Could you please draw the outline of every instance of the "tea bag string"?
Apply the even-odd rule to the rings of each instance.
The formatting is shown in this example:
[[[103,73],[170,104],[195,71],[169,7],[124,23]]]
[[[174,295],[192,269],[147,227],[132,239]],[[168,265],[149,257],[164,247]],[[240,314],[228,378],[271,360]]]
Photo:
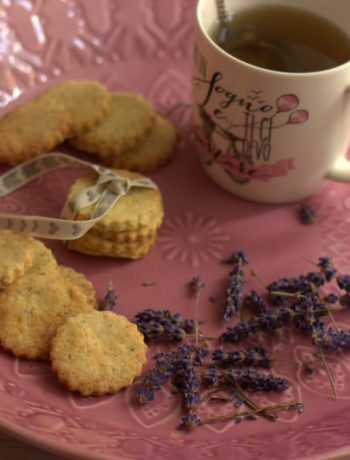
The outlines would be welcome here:
[[[129,192],[131,188],[136,187],[158,189],[157,185],[149,178],[130,179],[122,176],[105,167],[80,160],[59,152],[52,152],[29,160],[19,165],[0,176],[0,198],[7,195],[50,171],[66,167],[79,166],[87,167],[95,171],[97,175],[95,184],[78,192],[66,202],[59,218],[39,216],[30,216],[7,214],[0,214],[0,229],[6,229],[17,230],[37,237],[61,240],[70,240],[80,238],[108,213],[118,200]],[[80,220],[75,219],[80,210],[93,205],[91,215],[88,219]]]

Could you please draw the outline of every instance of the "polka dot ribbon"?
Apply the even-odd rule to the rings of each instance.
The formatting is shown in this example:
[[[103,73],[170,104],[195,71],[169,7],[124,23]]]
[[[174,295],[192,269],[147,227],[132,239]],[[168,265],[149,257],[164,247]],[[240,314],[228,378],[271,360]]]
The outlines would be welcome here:
[[[29,160],[10,170],[0,177],[0,197],[5,196],[36,178],[58,168],[82,166],[91,168],[98,174],[94,185],[78,192],[72,199],[68,200],[62,210],[60,218],[56,218],[37,216],[27,216],[8,214],[0,214],[0,229],[8,229],[17,230],[39,237],[51,239],[66,240],[76,239],[82,236],[97,222],[103,218],[120,198],[126,194],[133,187],[157,189],[157,185],[150,178],[130,179],[120,176],[108,168],[77,159],[65,154],[57,152],[52,152]],[[89,219],[76,221],[75,217],[79,210],[90,205],[94,205],[91,215]]]

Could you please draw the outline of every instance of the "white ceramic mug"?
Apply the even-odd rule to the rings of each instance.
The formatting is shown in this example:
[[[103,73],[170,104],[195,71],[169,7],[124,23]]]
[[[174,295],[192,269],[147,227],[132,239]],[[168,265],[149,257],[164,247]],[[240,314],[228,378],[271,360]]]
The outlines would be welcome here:
[[[218,18],[215,0],[198,0],[195,39],[193,82],[193,105],[199,156],[206,171],[213,180],[231,193],[253,201],[269,203],[281,203],[299,200],[312,195],[322,183],[325,177],[350,183],[350,163],[345,158],[350,139],[350,61],[336,67],[318,72],[298,73],[279,72],[257,67],[244,62],[228,54],[212,41],[208,33]],[[350,0],[226,0],[227,11],[231,12],[243,8],[270,4],[292,6],[312,11],[330,20],[347,33],[350,41]]]

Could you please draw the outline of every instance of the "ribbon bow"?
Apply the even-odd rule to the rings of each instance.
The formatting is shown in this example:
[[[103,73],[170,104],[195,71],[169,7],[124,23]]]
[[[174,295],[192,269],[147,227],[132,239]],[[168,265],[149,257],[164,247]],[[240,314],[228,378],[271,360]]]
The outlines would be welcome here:
[[[105,167],[86,162],[58,152],[54,152],[36,157],[12,169],[0,177],[0,197],[4,196],[23,186],[35,178],[47,173],[48,171],[65,167],[80,165],[91,168],[98,173],[96,183],[92,186],[78,192],[72,199],[68,200],[62,210],[60,218],[56,218],[37,216],[19,216],[7,214],[0,214],[0,228],[18,230],[39,237],[52,239],[67,240],[77,239],[85,234],[93,225],[104,217],[121,197],[128,193],[132,187],[158,189],[157,185],[149,178],[131,179],[119,175]],[[91,205],[95,205],[89,219],[76,221],[75,217],[80,209]]]

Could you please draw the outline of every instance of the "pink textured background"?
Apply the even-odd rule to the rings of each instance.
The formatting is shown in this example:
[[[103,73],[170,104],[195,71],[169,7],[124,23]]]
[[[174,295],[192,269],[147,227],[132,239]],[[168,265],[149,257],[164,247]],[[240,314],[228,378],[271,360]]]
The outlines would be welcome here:
[[[312,379],[301,372],[302,361],[313,352],[308,340],[296,333],[285,330],[271,338],[263,334],[260,338],[276,356],[295,360],[297,364],[279,363],[275,371],[290,381],[290,389],[282,396],[282,400],[302,399],[306,406],[305,414],[285,412],[274,425],[263,419],[234,426],[231,422],[201,428],[187,435],[178,435],[173,431],[179,420],[179,401],[165,389],[154,404],[140,408],[132,401],[132,389],[105,398],[83,398],[69,393],[58,383],[46,364],[18,360],[0,351],[0,426],[43,447],[87,459],[225,459],[229,457],[240,459],[262,458],[277,459],[321,458],[349,447],[350,419],[350,364],[347,356],[328,360],[339,392],[339,402],[332,399],[327,378],[321,367]],[[300,224],[296,215],[296,204],[280,206],[262,206],[235,198],[218,188],[203,173],[195,156],[190,108],[180,107],[170,115],[181,131],[182,137],[176,156],[172,162],[151,175],[163,192],[166,217],[155,248],[145,259],[132,262],[89,257],[68,251],[58,242],[48,242],[59,262],[81,270],[93,282],[100,297],[104,294],[107,281],[112,279],[118,296],[117,311],[131,318],[138,311],[149,306],[159,309],[168,308],[193,317],[194,302],[185,286],[194,275],[201,274],[206,284],[200,306],[204,332],[212,335],[223,330],[218,316],[227,278],[227,267],[220,264],[222,258],[240,247],[247,252],[254,267],[266,282],[283,275],[292,276],[312,269],[304,257],[314,260],[321,255],[331,255],[340,271],[348,271],[350,256],[350,191],[347,185],[328,183],[310,200],[317,214],[316,224],[306,227]],[[0,0],[0,107],[3,114],[16,103],[30,99],[55,82],[69,78],[88,78],[101,80],[112,90],[129,90],[141,93],[153,103],[159,112],[165,114],[176,105],[190,102],[192,40],[195,0],[123,0],[30,1]],[[0,212],[58,216],[69,185],[81,172],[77,169],[53,172],[22,190],[0,200]],[[336,315],[339,326],[346,327],[350,322],[346,311]],[[211,293],[219,296],[219,302],[214,306],[209,300]],[[251,279],[246,288],[260,288],[258,283]],[[207,415],[217,410],[215,406],[202,409]],[[266,403],[273,396],[260,395],[259,400]],[[153,286],[143,287],[144,280],[156,281]],[[150,358],[157,351],[154,346],[149,353]]]

